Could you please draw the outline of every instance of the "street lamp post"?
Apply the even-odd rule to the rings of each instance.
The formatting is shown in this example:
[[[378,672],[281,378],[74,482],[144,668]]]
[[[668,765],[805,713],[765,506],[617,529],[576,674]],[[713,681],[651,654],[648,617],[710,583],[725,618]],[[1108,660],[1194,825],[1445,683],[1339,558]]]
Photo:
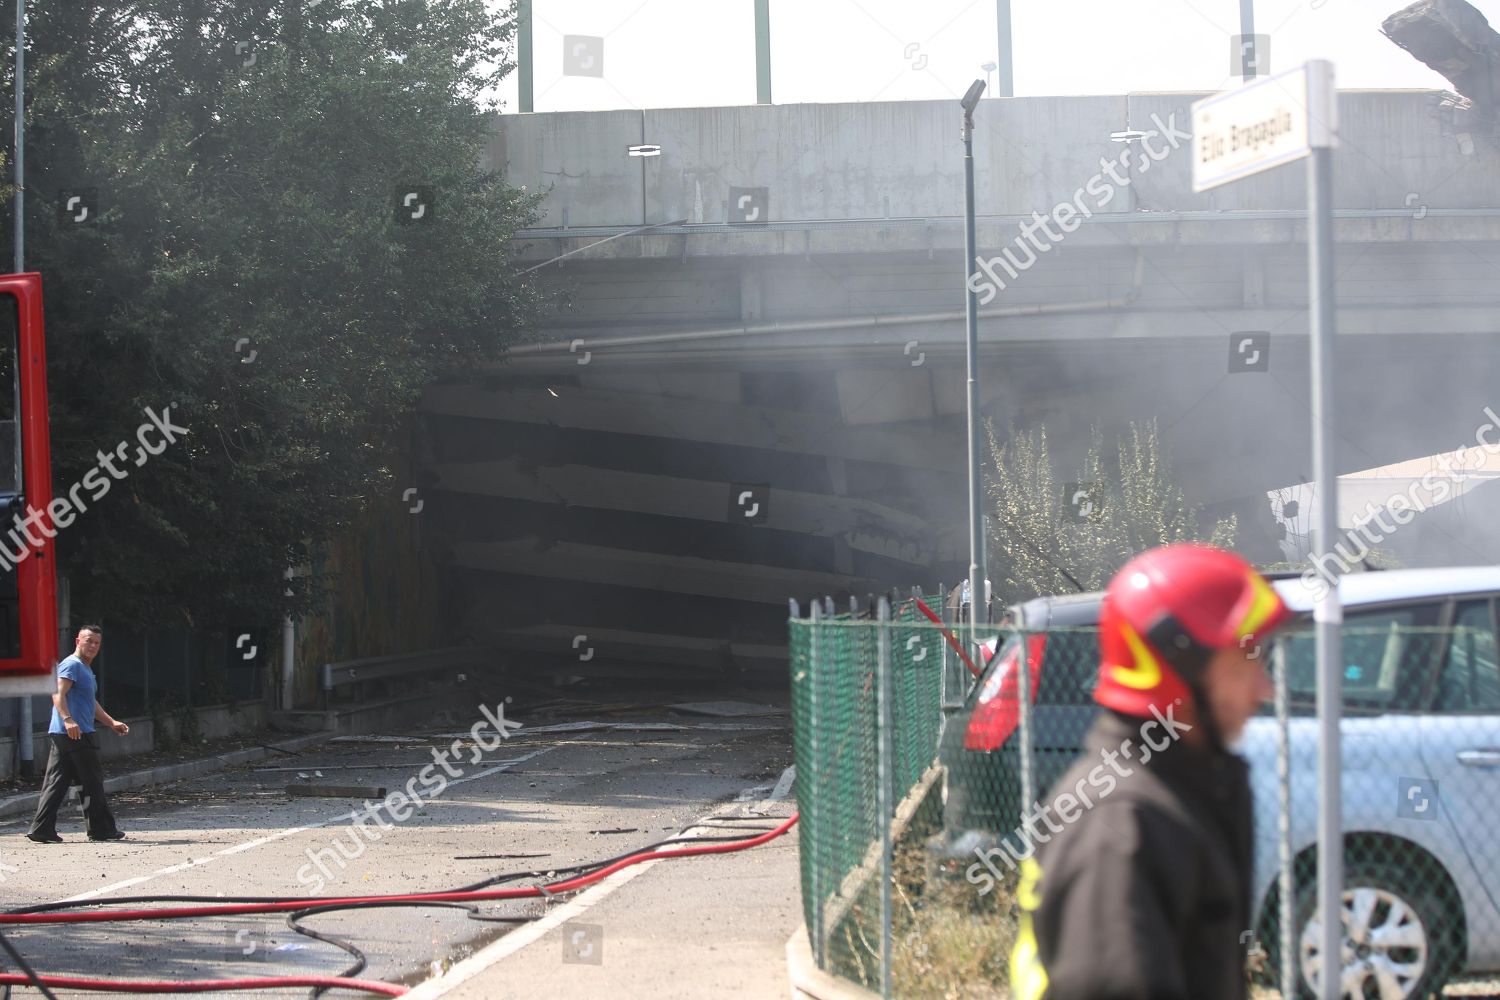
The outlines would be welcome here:
[[[980,620],[981,608],[988,608],[988,599],[980,447],[980,406],[978,376],[978,336],[977,297],[972,279],[976,261],[976,236],[973,149],[973,113],[986,87],[985,81],[975,80],[962,99],[965,184],[965,272],[967,340],[967,406],[970,539],[970,628],[974,628]]]

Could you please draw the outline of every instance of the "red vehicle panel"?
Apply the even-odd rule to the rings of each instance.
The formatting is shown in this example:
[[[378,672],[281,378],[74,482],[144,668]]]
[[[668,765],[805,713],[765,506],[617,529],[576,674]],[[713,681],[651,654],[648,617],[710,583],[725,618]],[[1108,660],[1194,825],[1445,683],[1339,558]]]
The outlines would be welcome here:
[[[0,696],[50,692],[57,653],[55,542],[51,535],[37,530],[42,537],[33,545],[19,529],[29,509],[44,512],[39,520],[53,530],[47,509],[53,498],[52,490],[41,275],[35,273],[0,275],[0,357],[8,355],[6,367],[19,398],[5,410],[9,419],[0,422],[0,449],[12,451],[16,437],[14,421],[19,421],[20,476],[14,475],[14,462],[7,460],[0,485],[0,547],[11,555],[0,561]],[[13,537],[25,542],[27,554],[18,560],[11,558],[19,549]],[[0,386],[0,397],[8,390]]]

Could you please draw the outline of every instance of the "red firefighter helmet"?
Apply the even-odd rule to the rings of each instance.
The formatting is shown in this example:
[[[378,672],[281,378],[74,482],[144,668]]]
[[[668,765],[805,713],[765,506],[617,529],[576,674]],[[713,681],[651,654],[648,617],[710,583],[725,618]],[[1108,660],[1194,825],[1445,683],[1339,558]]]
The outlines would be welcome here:
[[[1101,705],[1132,716],[1149,716],[1153,706],[1163,712],[1174,702],[1187,702],[1208,659],[1218,650],[1230,647],[1252,648],[1293,614],[1268,582],[1238,555],[1212,547],[1188,542],[1148,550],[1125,564],[1106,589],[1100,617],[1101,670],[1094,698]]]

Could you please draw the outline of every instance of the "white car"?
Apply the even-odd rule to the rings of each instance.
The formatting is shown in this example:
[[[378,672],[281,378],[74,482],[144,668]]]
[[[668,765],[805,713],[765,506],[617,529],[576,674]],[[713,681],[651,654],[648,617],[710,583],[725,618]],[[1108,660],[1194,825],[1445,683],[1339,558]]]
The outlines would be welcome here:
[[[1500,656],[1497,652],[1495,602],[1500,593],[1500,567],[1363,572],[1342,579],[1345,717],[1342,723],[1342,824],[1345,831],[1345,944],[1341,962],[1342,996],[1391,1000],[1428,996],[1457,971],[1500,971],[1500,720]],[[1317,721],[1314,716],[1314,636],[1304,628],[1283,640],[1294,712],[1290,730],[1292,839],[1302,891],[1295,907],[1297,963],[1304,979],[1317,975],[1321,965],[1311,883],[1317,812]],[[1257,821],[1255,898],[1263,903],[1259,928],[1275,970],[1280,799],[1277,766],[1278,729],[1275,718],[1252,719],[1239,749],[1250,760]],[[1312,592],[1298,579],[1275,582],[1285,601],[1297,612],[1311,612]]]

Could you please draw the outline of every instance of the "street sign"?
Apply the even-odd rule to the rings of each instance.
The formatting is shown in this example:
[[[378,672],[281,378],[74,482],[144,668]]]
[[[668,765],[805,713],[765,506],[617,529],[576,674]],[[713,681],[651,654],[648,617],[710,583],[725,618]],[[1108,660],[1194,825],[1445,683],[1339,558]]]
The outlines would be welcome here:
[[[1312,457],[1317,486],[1312,561],[1326,575],[1324,592],[1314,605],[1318,729],[1316,914],[1330,914],[1341,910],[1344,875],[1341,795],[1342,611],[1337,581],[1343,570],[1331,549],[1337,528],[1337,469],[1333,431],[1335,304],[1333,270],[1333,150],[1336,146],[1336,100],[1331,63],[1316,59],[1295,70],[1267,77],[1193,104],[1193,189],[1199,193],[1298,159],[1308,158],[1309,331],[1311,370]],[[1320,956],[1336,956],[1345,945],[1342,922],[1317,916],[1321,923],[1317,946]],[[1332,962],[1325,960],[1311,977],[1319,1000],[1338,1000],[1344,994]],[[1283,927],[1283,991],[1291,988],[1288,974],[1296,971],[1286,958],[1295,946],[1289,924]],[[1254,335],[1234,335],[1246,345]]]
[[[1336,147],[1336,104],[1331,63],[1317,59],[1293,70],[1255,80],[1238,88],[1200,100],[1192,105],[1193,191],[1201,192],[1307,156],[1312,149]]]

